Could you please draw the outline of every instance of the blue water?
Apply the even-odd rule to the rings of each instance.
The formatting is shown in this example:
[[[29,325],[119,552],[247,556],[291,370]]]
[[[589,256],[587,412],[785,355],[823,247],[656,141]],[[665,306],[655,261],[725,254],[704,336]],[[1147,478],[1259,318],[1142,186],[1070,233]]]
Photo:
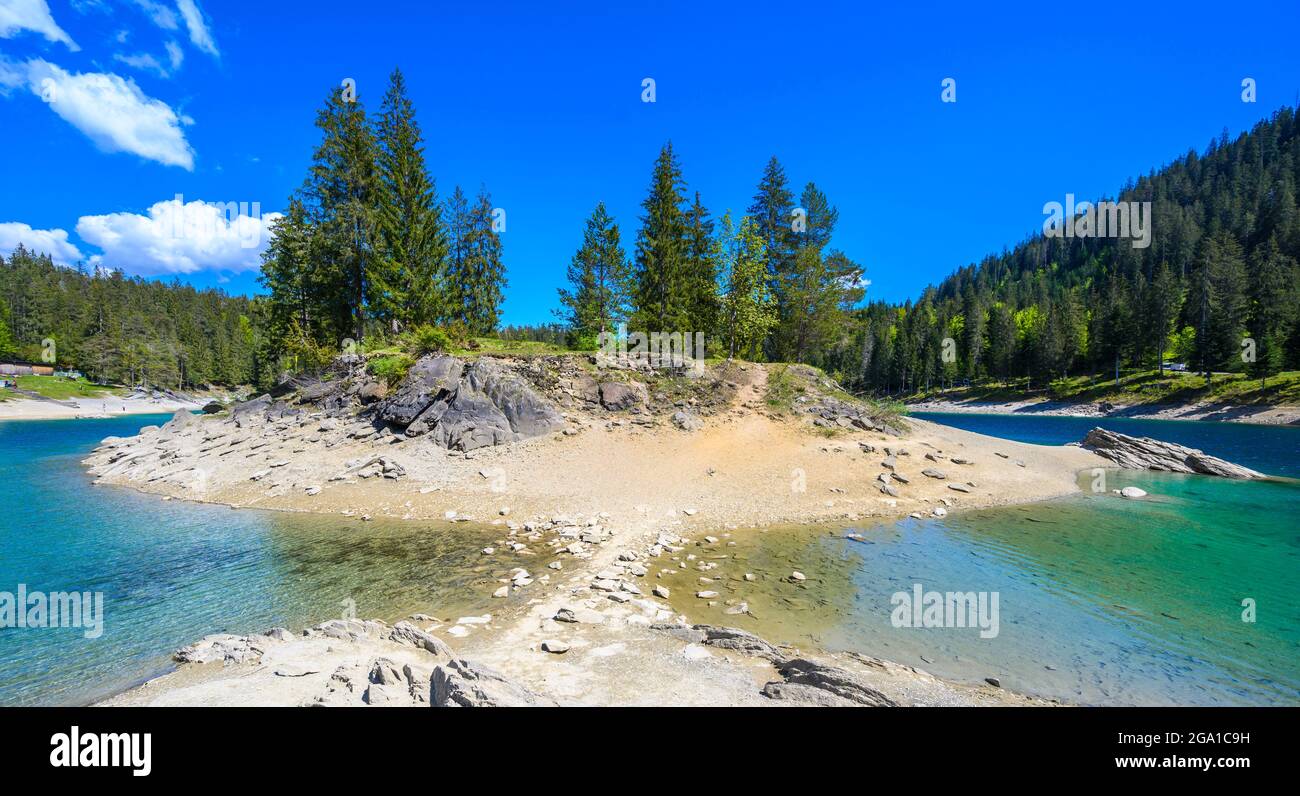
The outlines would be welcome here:
[[[997,675],[1008,688],[1088,704],[1300,704],[1300,482],[1289,477],[1257,483],[1153,473],[1116,473],[1110,485],[1138,484],[1152,493],[1142,502],[1089,494],[1044,503],[855,528],[862,542],[806,530],[736,535],[734,578],[719,580],[718,590],[749,600],[755,617],[711,616],[690,599],[691,618],[751,626],[776,640],[860,651],[917,665],[944,676],[975,681]],[[166,417],[138,417],[100,420],[0,422],[0,477],[7,499],[0,515],[0,589],[103,591],[106,603],[104,636],[87,640],[80,629],[0,628],[0,704],[84,704],[168,670],[170,651],[211,632],[255,632],[274,626],[298,628],[344,614],[353,600],[357,615],[394,619],[416,611],[452,615],[482,611],[498,576],[476,551],[492,539],[492,530],[243,510],[161,499],[122,488],[92,486],[79,461],[106,435],[127,435]],[[1094,425],[1181,442],[1276,475],[1296,476],[1300,429],[1227,424],[976,415],[926,416],[978,432],[1041,444],[1076,441]],[[941,591],[999,591],[1002,629],[997,639],[982,640],[967,630],[899,630],[889,624],[890,595],[917,582]],[[793,567],[809,575],[808,588],[792,592],[782,580]],[[1242,622],[1242,599],[1257,601],[1257,622]],[[759,585],[742,580],[743,571],[763,574]]]
[[[1145,436],[1202,450],[1206,453],[1273,475],[1300,477],[1300,427],[1202,421],[1180,421],[1119,418],[1090,418],[1016,414],[1011,415],[960,413],[912,412],[911,416],[987,435],[1040,445],[1059,445],[1081,441],[1090,429],[1099,427],[1133,436]]]
[[[348,518],[247,510],[161,499],[122,488],[92,485],[79,461],[105,436],[135,434],[141,426],[165,421],[168,416],[137,416],[98,420],[0,421],[0,480],[6,496],[0,518],[0,591],[16,593],[21,583],[31,591],[99,591],[104,593],[104,633],[91,640],[78,628],[0,628],[0,704],[82,704],[107,696],[167,670],[171,651],[213,632],[257,632],[277,625],[296,629],[345,614],[353,600],[357,616],[396,619],[415,611],[452,613],[482,607],[495,584],[477,552],[491,538],[488,531],[376,520],[365,524]]]

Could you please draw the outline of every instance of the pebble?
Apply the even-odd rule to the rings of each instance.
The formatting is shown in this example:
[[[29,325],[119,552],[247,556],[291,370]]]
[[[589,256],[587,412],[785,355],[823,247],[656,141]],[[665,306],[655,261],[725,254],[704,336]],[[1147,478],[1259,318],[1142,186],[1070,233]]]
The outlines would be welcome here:
[[[554,640],[544,640],[541,645],[543,651],[554,654],[562,654],[570,650],[570,646],[566,643]]]
[[[790,580],[796,582],[802,582],[806,580],[806,576],[802,572],[798,571],[793,571],[790,576]]]
[[[652,594],[657,597],[664,599],[668,599],[670,596],[670,591],[668,587],[660,585],[656,585],[652,590]]]
[[[718,593],[715,591],[704,590],[696,593],[696,597],[700,599],[712,599],[717,597]]]

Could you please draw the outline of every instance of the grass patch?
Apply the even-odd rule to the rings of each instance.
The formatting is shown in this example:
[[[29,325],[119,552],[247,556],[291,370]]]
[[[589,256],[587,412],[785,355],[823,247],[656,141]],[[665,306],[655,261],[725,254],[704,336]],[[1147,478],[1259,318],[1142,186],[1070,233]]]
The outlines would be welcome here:
[[[369,373],[382,380],[390,387],[394,387],[404,379],[415,360],[407,354],[392,354],[390,355],[383,355],[369,359],[366,366]]]
[[[56,400],[67,400],[75,398],[91,398],[114,394],[114,389],[107,386],[94,384],[83,378],[74,380],[51,376],[33,375],[17,376],[16,381],[19,388],[36,393],[44,397]],[[20,394],[7,391],[11,397],[20,397]]]

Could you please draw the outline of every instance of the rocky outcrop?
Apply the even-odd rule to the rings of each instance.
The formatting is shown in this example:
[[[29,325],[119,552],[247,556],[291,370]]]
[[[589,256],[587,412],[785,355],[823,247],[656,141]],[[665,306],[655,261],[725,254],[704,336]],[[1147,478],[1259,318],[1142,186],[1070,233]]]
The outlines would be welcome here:
[[[377,405],[377,418],[383,422],[403,428],[407,438],[429,434],[444,448],[465,451],[522,440],[564,428],[564,421],[555,407],[505,366],[489,358],[483,358],[467,366],[459,358],[443,355],[423,358],[414,365],[395,393]]]
[[[1199,450],[1144,437],[1133,437],[1097,427],[1091,430],[1083,440],[1082,447],[1112,461],[1125,468],[1209,475],[1240,479],[1265,478],[1264,474],[1206,454]]]
[[[507,678],[494,670],[482,665],[461,659],[457,659],[434,668],[432,676],[432,704],[436,707],[556,707],[557,703]]]
[[[804,659],[792,659],[779,664],[778,670],[784,680],[767,683],[761,693],[772,699],[784,700],[806,705],[837,706],[896,707],[897,703],[850,671]]]
[[[702,644],[732,650],[746,654],[764,658],[775,663],[783,661],[785,657],[778,649],[768,642],[753,634],[739,629],[700,624],[693,626],[693,630],[703,633]]]

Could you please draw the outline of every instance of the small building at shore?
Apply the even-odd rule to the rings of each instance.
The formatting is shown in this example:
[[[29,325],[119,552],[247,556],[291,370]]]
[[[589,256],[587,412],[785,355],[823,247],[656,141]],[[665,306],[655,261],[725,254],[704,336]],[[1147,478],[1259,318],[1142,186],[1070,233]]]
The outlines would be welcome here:
[[[11,359],[0,360],[0,375],[21,376],[32,375],[54,376],[55,370],[51,364],[35,363]]]

